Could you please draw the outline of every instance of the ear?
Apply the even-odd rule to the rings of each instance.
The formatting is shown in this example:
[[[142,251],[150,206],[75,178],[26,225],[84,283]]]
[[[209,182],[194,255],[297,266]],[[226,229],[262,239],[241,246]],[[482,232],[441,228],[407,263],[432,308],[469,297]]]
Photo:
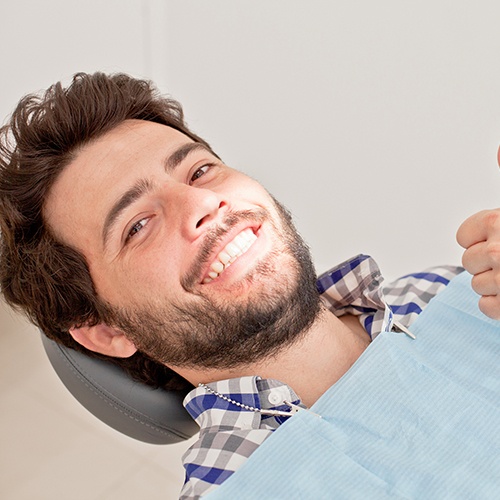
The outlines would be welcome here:
[[[75,341],[76,341],[89,350],[95,352],[118,358],[126,358],[132,356],[137,350],[134,344],[129,340],[125,336],[121,331],[102,323],[92,326],[85,325],[80,327],[70,329],[69,332]]]

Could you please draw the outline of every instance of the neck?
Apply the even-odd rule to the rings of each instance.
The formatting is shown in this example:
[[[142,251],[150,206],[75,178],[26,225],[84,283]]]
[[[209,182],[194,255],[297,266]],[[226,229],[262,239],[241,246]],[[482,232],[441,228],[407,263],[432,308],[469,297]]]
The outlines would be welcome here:
[[[258,375],[264,378],[271,378],[276,379],[290,386],[307,406],[311,406],[324,392],[344,375],[367,347],[370,341],[368,336],[355,317],[348,315],[338,318],[324,308],[312,327],[303,335],[301,339],[272,357],[258,362],[228,370],[202,370],[171,367],[195,385],[237,377]]]

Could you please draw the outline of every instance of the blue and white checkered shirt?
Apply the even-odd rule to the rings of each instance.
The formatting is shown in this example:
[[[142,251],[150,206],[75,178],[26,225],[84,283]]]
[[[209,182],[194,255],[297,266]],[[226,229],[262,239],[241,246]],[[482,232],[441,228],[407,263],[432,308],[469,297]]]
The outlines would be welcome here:
[[[359,255],[322,274],[317,281],[317,287],[326,306],[336,316],[347,314],[355,315],[373,340],[380,332],[390,329],[394,325],[408,327],[436,294],[440,292],[463,268],[452,266],[436,267],[420,273],[407,275],[389,284],[384,284],[379,268],[371,256]],[[267,437],[289,417],[269,416],[243,408],[221,398],[201,386],[189,392],[183,405],[200,426],[199,440],[183,455],[183,462],[186,472],[186,481],[181,492],[181,499],[195,499],[211,491],[232,475]],[[292,389],[279,381],[252,376],[237,378],[207,384],[210,389],[232,400],[253,408],[289,411],[290,407],[282,405],[284,400],[305,407]]]

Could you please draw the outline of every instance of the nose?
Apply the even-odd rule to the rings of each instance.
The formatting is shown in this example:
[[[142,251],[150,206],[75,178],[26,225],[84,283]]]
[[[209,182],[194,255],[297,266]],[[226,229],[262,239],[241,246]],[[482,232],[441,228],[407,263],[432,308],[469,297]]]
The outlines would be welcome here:
[[[222,221],[223,216],[229,205],[222,195],[211,190],[181,184],[176,186],[175,204],[174,210],[178,213],[181,226],[181,232],[186,239],[193,240],[204,234],[209,226],[215,223]]]

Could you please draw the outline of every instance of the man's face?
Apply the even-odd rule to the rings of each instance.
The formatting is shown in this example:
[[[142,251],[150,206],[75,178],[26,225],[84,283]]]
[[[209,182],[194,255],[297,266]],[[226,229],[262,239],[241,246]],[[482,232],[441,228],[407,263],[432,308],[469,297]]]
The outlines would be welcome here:
[[[293,228],[286,213],[259,184],[243,174],[228,167],[203,146],[172,128],[147,121],[128,120],[97,140],[81,148],[54,184],[46,203],[45,216],[56,237],[80,251],[86,257],[97,294],[110,310],[107,322],[122,329],[138,348],[164,364],[220,367],[244,363],[278,347],[284,339],[269,338],[269,334],[286,336],[288,340],[312,323],[318,308],[314,285],[314,273],[307,250]],[[314,313],[293,313],[302,303]],[[282,321],[292,313],[291,321]],[[280,326],[283,332],[274,334]]]

